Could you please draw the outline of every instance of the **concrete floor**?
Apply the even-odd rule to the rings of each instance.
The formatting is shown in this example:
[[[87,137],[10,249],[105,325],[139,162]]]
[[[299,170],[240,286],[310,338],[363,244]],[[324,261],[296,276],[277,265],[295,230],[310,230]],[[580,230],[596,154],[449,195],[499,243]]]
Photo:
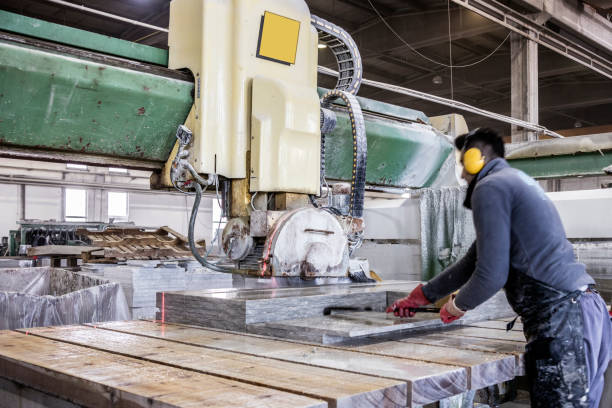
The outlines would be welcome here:
[[[514,401],[505,403],[500,405],[499,408],[528,408],[531,406],[529,400],[529,393],[526,391],[522,390],[518,390],[517,393],[517,397]]]

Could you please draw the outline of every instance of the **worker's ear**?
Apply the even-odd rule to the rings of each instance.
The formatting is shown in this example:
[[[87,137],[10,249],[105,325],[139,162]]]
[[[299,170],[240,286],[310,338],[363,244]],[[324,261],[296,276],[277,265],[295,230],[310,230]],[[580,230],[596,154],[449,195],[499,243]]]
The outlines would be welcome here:
[[[485,157],[480,149],[476,147],[472,147],[466,151],[463,156],[463,164],[466,171],[470,174],[474,175],[481,171],[485,164]]]

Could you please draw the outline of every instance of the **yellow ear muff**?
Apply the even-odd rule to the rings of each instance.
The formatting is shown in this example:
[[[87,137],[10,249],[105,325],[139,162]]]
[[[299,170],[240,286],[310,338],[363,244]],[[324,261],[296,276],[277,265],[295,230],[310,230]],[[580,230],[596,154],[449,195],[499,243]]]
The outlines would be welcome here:
[[[466,171],[471,174],[474,175],[481,171],[485,164],[485,158],[480,150],[476,147],[472,147],[465,152],[463,156],[463,164]]]

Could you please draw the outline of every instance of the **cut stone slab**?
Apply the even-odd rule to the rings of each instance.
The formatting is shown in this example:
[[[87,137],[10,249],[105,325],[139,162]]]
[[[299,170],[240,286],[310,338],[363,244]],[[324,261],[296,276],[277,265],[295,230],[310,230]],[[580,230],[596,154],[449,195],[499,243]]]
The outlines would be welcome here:
[[[349,310],[333,310],[329,316],[317,316],[308,318],[273,321],[265,323],[247,325],[247,331],[252,333],[328,344],[353,341],[360,338],[371,337],[387,338],[413,332],[467,325],[490,318],[496,318],[507,315],[509,309],[504,294],[500,293],[495,297],[458,320],[449,325],[442,322],[439,317],[439,313],[421,312],[410,318],[399,318],[390,313],[371,311],[356,312]],[[399,293],[387,291],[387,296]]]
[[[383,313],[387,305],[396,299],[407,295],[417,286],[418,282],[402,281],[392,281],[372,284],[334,285],[294,288],[242,289],[226,289],[199,291],[166,292],[157,294],[158,320],[229,330],[247,332],[312,341],[336,342],[346,339],[443,326],[438,318],[426,319],[399,320]],[[512,315],[504,295],[500,292],[479,309],[472,311],[455,324],[460,325],[470,322]],[[324,312],[329,308],[346,309],[347,313],[336,313],[332,316],[324,316]],[[348,316],[355,310],[367,310],[380,314],[360,315]]]
[[[440,333],[423,334],[407,337],[399,341],[410,343],[433,345],[470,350],[492,352],[497,353],[515,355],[516,376],[521,376],[525,375],[524,359],[525,347],[525,343],[521,342],[497,339],[470,337],[456,335],[451,331]]]
[[[514,317],[516,315],[509,304],[506,296],[503,291],[499,291],[499,292],[482,304],[466,313],[459,321],[464,324],[486,320]],[[390,289],[387,293],[387,301],[389,305],[395,301],[407,295],[407,293]]]
[[[415,282],[394,282],[396,283],[341,285],[334,285],[298,288],[218,290],[196,291],[168,292],[157,294],[157,306],[161,309],[157,319],[164,317],[164,321],[196,325],[236,331],[247,331],[247,325],[283,320],[301,319],[323,315],[326,308],[335,307],[352,307],[369,308],[375,311],[384,311],[387,305],[386,289],[391,287],[397,290],[403,290],[407,293],[419,284]]]
[[[170,408],[179,407],[220,407],[239,406],[284,408],[289,406],[310,407],[328,407],[324,401],[290,393],[221,378],[97,350],[90,348],[11,331],[0,331],[0,376],[32,388],[45,391],[81,406],[96,407],[109,406],[110,401],[117,406]]]
[[[185,277],[185,270],[176,268],[163,268],[132,266],[122,266],[114,268],[105,268],[103,277],[112,281],[120,283],[123,288],[130,307],[155,307],[155,296],[158,291],[167,290],[184,290],[186,286]]]
[[[106,279],[120,284],[126,295],[126,299],[130,308],[138,308],[131,318],[155,318],[156,298],[156,293],[164,291],[177,291],[189,289],[206,289],[231,288],[233,275],[211,271],[205,268],[197,267],[188,262],[185,263],[155,260],[128,260],[125,265],[109,264],[87,264],[82,267],[82,275]]]
[[[467,369],[453,365],[429,363],[408,358],[391,357],[362,353],[357,350],[331,348],[242,334],[177,325],[141,321],[137,322],[115,322],[97,326],[99,328],[161,339],[208,348],[249,354],[267,358],[369,375],[406,381],[407,387],[407,405],[420,405],[434,402],[465,391],[467,386]]]
[[[476,390],[510,380],[515,377],[515,357],[511,355],[483,352],[450,347],[441,347],[433,345],[417,344],[395,341],[390,341],[381,343],[359,346],[350,349],[379,355],[408,358],[426,362],[459,366],[464,367],[468,370],[468,389]]]
[[[513,319],[506,320],[491,320],[469,323],[468,326],[473,327],[490,328],[495,329],[502,330],[506,331],[508,322],[509,324]],[[514,331],[523,332],[523,324],[519,318],[514,324],[511,330]]]
[[[308,318],[287,320],[247,325],[247,331],[252,333],[328,344],[343,342],[368,337],[397,335],[415,329],[425,330],[438,328],[443,324],[436,313],[420,313],[412,318],[399,318],[384,312],[366,312],[348,313],[337,313],[327,316],[320,316]]]
[[[29,331],[30,336],[37,336],[81,346],[90,346],[106,352],[133,357],[149,362],[190,370],[198,373],[216,376],[272,389],[324,400],[332,407],[405,407],[407,399],[407,391],[405,382],[311,366],[250,355],[200,347],[153,338],[84,326],[63,326],[48,328],[37,328]]]
[[[462,327],[460,328],[456,328],[450,329],[443,333],[454,336],[465,336],[487,339],[515,341],[522,343],[526,342],[524,335],[521,331],[507,331],[495,329],[475,327]]]

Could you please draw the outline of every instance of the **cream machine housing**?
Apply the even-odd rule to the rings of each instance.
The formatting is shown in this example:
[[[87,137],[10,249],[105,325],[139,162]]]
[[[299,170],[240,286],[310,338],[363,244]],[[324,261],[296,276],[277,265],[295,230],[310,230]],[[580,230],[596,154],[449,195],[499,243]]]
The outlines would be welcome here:
[[[341,28],[310,14],[304,0],[173,0],[170,5],[169,68],[189,69],[195,78],[194,103],[185,123],[177,132],[177,144],[169,160],[165,181],[185,193],[195,189],[196,199],[190,222],[189,239],[193,254],[204,266],[223,271],[250,270],[261,276],[346,277],[349,272],[349,254],[359,243],[363,229],[362,216],[367,146],[362,114],[355,96],[361,81],[361,58],[352,38]],[[327,106],[338,98],[343,99],[352,121],[354,150],[353,177],[345,211],[317,203],[324,175],[324,135],[335,128],[335,115]],[[212,185],[223,194],[228,222],[221,238],[227,261],[233,264],[233,268],[212,263],[200,254],[193,241],[195,218],[202,191]],[[326,43],[337,58],[339,74],[337,87],[319,99],[317,92],[317,55],[319,42]],[[271,193],[284,196],[284,206],[270,205]]]

